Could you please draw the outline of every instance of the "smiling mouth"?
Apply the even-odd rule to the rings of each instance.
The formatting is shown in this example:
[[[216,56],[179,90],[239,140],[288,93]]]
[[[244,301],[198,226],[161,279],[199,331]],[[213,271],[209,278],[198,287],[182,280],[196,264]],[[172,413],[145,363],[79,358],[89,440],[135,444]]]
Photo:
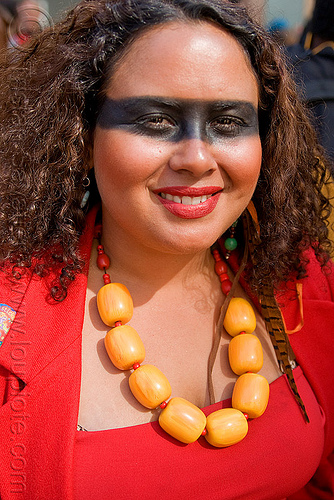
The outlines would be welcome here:
[[[202,203],[205,203],[208,199],[212,197],[212,194],[208,195],[196,196],[192,197],[188,196],[174,196],[168,193],[159,192],[159,196],[162,198],[175,203],[185,205],[198,205]]]
[[[164,208],[177,217],[183,219],[198,219],[210,214],[215,208],[223,190],[221,187],[213,186],[208,186],[203,188],[174,186],[175,187],[169,187],[163,190],[156,190],[155,193],[157,198],[164,207]]]

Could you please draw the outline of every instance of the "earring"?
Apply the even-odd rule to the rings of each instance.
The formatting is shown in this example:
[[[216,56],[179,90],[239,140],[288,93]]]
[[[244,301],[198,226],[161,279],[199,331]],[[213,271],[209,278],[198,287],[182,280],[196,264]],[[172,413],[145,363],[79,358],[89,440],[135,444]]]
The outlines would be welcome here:
[[[85,176],[82,182],[82,186],[86,189],[85,193],[81,201],[80,208],[83,209],[86,205],[88,201],[90,195],[90,191],[86,188],[88,188],[91,182],[89,178],[86,176]]]
[[[238,223],[238,219],[231,225],[230,229],[230,233],[229,237],[225,239],[224,245],[227,252],[226,251],[225,259],[227,259],[228,260],[230,256],[232,251],[236,249],[238,244],[236,239],[234,237],[236,229]]]

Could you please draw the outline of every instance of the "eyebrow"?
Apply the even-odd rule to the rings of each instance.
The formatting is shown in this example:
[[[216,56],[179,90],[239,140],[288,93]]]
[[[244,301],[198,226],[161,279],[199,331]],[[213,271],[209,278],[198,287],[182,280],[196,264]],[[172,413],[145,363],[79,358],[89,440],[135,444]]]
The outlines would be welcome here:
[[[253,111],[257,114],[257,109],[251,102],[245,101],[212,101],[212,110],[218,110],[216,111],[227,109],[236,109],[234,108],[243,109],[249,111]]]
[[[125,110],[132,109],[137,104],[145,104],[169,107],[180,108],[185,104],[203,103],[209,106],[214,110],[230,109],[238,107],[256,111],[258,110],[251,102],[242,100],[222,100],[182,99],[156,96],[140,96],[136,97],[132,97],[115,100],[111,98],[107,97],[104,103],[116,103],[123,106]]]
[[[125,110],[132,109],[135,105],[142,104],[148,104],[154,106],[158,105],[159,106],[178,108],[182,108],[182,100],[174,99],[165,97],[145,96],[140,96],[138,97],[134,97],[126,98],[118,100],[111,100],[111,102],[116,102],[116,103],[124,106]]]

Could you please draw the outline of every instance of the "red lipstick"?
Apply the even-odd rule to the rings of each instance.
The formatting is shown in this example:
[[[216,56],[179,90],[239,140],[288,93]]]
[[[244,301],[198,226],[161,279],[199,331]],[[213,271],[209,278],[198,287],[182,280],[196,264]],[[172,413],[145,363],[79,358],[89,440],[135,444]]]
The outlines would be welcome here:
[[[154,194],[156,194],[157,198],[164,207],[171,213],[179,218],[190,219],[202,218],[211,213],[215,208],[218,202],[222,189],[221,187],[217,186],[189,187],[185,186],[172,186],[154,190]]]

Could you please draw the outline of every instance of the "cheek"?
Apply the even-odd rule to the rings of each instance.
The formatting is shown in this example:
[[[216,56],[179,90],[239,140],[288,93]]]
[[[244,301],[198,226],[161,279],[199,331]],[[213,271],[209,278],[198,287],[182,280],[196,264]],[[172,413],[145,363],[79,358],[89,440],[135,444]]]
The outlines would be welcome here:
[[[262,160],[262,147],[260,137],[256,135],[254,136],[235,143],[226,151],[227,159],[226,171],[232,183],[246,189],[254,189],[258,179],[260,172]]]
[[[161,152],[157,144],[153,144],[141,137],[121,131],[106,131],[101,129],[97,129],[94,139],[94,165],[97,181],[100,179],[104,183],[110,181],[127,186],[134,183],[134,181],[140,182],[150,177],[160,165],[161,161]]]

